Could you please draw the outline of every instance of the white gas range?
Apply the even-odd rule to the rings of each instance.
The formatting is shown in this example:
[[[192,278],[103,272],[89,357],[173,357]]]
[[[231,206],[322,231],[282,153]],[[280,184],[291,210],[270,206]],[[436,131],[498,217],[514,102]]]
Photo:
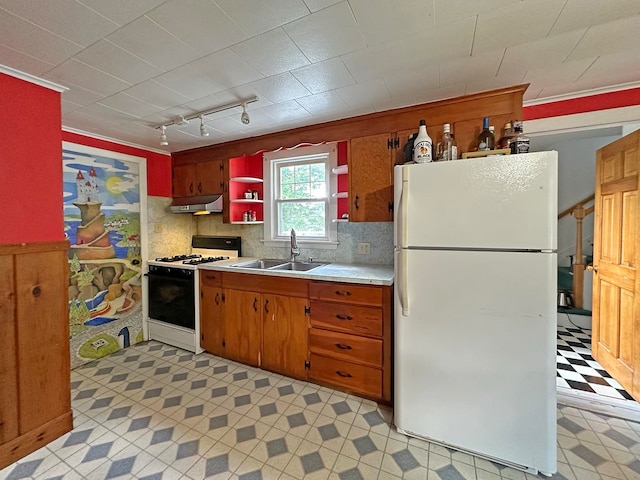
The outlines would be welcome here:
[[[200,346],[199,301],[199,282],[198,265],[241,257],[241,237],[196,235],[192,237],[192,252],[168,257],[157,258],[148,262],[148,309],[149,313],[148,324],[149,338],[199,354],[204,350]]]

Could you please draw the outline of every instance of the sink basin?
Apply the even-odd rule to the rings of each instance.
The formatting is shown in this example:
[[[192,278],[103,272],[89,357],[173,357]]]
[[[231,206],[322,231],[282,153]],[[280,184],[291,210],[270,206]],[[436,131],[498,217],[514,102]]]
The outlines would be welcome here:
[[[326,265],[325,263],[321,263],[313,262],[309,263],[297,262],[293,263],[289,262],[281,265],[275,266],[269,269],[272,270],[279,270],[302,271],[308,271],[321,266]]]
[[[242,263],[234,264],[233,267],[249,268],[258,269],[268,269],[286,264],[286,260],[278,259],[259,259]]]

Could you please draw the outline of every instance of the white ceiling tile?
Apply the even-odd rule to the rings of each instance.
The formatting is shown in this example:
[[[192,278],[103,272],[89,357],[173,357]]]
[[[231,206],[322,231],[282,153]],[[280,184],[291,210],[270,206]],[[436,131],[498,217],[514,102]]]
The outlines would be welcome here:
[[[334,91],[330,91],[296,99],[296,102],[313,115],[320,115],[333,113],[335,111],[340,111],[346,109],[347,105],[341,97]]]
[[[280,103],[262,108],[261,111],[277,122],[289,123],[289,122],[298,120],[312,118],[308,111],[301,106],[295,101],[291,100],[286,102]]]
[[[158,76],[153,80],[191,99],[197,99],[223,90],[224,88],[198,72],[189,66],[185,65]]]
[[[602,24],[590,27],[568,58],[570,60],[574,60],[584,58],[588,58],[600,55],[614,54],[626,51],[632,52],[637,50],[640,43],[640,15]]]
[[[130,84],[104,72],[96,69],[77,60],[72,59],[61,64],[47,73],[48,78],[53,78],[63,83],[78,83],[91,85],[91,90],[104,96],[108,96],[128,87]]]
[[[458,83],[462,79],[472,78],[476,76],[481,77],[495,77],[504,55],[504,50],[495,50],[476,55],[453,59],[449,61],[445,60],[440,63],[440,82],[442,86]]]
[[[494,12],[502,8],[519,3],[523,0],[484,0],[480,1],[458,0],[435,0],[435,25],[439,28],[446,24],[451,23],[488,12]]]
[[[352,107],[363,106],[367,105],[372,106],[374,100],[385,99],[391,98],[384,81],[381,79],[377,79],[368,82],[355,84],[337,89],[336,91],[347,104]]]
[[[216,3],[239,25],[247,32],[252,35],[256,35],[291,22],[308,14],[309,10],[302,0],[283,0],[266,2],[262,0],[247,0],[243,1],[231,0],[216,0]]]
[[[434,26],[434,0],[350,0],[349,4],[353,11],[359,29],[362,33],[368,45],[375,45],[418,33],[433,30]]]
[[[105,105],[98,103],[92,103],[94,104],[82,107],[76,111],[115,122],[122,122],[135,121],[139,118],[128,114],[120,110],[117,110]]]
[[[191,66],[200,73],[225,89],[251,82],[263,78],[263,75],[246,62],[230,49],[225,49],[192,62]]]
[[[436,89],[440,87],[439,73],[436,65],[421,69],[407,70],[398,70],[390,73],[383,78],[392,98],[402,98],[408,95],[417,96],[422,90]]]
[[[250,85],[261,97],[265,97],[275,103],[283,102],[295,99],[300,97],[307,96],[311,93],[289,72],[252,82]]]
[[[107,1],[101,0],[78,0],[82,3],[121,26],[127,24],[166,1],[167,0],[111,0]]]
[[[97,101],[101,100],[104,96],[97,93],[73,84],[64,85],[70,89],[62,93],[62,98],[64,99],[82,106],[88,105]],[[56,82],[55,78],[48,78],[46,75],[42,78],[46,78],[50,80]]]
[[[250,36],[237,25],[231,21],[221,9],[210,0],[170,0],[152,11],[147,16],[171,33],[204,55],[217,51],[244,40]],[[189,21],[185,21],[184,12],[189,12]]]
[[[122,111],[134,116],[142,118],[160,111],[161,107],[145,102],[123,92],[111,96],[100,101],[99,103],[105,105],[114,109]]]
[[[34,0],[23,0],[19,2],[7,0],[0,0],[0,8],[4,8],[18,16],[57,35],[80,45],[87,46],[112,32],[118,28],[117,24],[108,19],[82,4],[74,0],[55,0],[55,2]]]
[[[341,58],[337,57],[332,59],[321,62],[297,69],[290,72],[312,93],[318,93],[354,84],[355,81],[344,64]]]
[[[619,85],[631,82],[637,82],[640,77],[640,49],[636,49],[635,52],[628,52],[610,55],[599,56],[596,60],[588,69],[580,79],[584,81],[598,81],[607,85]],[[618,68],[623,64],[625,68]]]
[[[342,0],[304,0],[304,2],[311,12],[314,12],[323,9],[332,5],[340,2]]]
[[[640,14],[640,2],[637,0],[617,0],[613,2],[608,2],[600,0],[567,0],[567,1],[551,32],[553,34],[590,26],[594,24],[599,24]]]
[[[418,103],[426,103],[460,96],[465,94],[465,84],[459,84],[433,89],[426,89],[419,92],[416,96]]]
[[[0,31],[2,34],[0,37],[0,45],[12,48],[37,59],[51,63],[57,64],[64,61],[82,49],[80,45],[53,34],[46,30],[22,19],[4,10],[0,10]]]
[[[135,84],[149,79],[161,73],[163,71],[110,42],[105,40],[101,40],[80,52],[74,57],[86,64],[108,73],[131,84]]]
[[[541,88],[537,88],[529,86],[525,92],[523,96],[523,102],[534,100],[538,98],[543,90]]]
[[[9,65],[13,68],[20,71],[29,72],[30,74],[38,76],[55,67],[55,64],[47,62],[26,54],[18,50],[0,44],[0,64],[5,65]]]
[[[532,82],[537,81],[550,86],[566,83],[574,82],[594,63],[595,58],[590,59],[586,59],[566,62],[558,65],[540,66],[536,68],[528,70],[524,78],[524,82]]]
[[[427,31],[402,40],[402,49],[405,60],[411,67],[427,65],[436,62],[469,56],[472,52],[473,37],[475,21],[472,17],[449,25],[443,28]],[[438,46],[431,48],[428,46]]]
[[[494,77],[484,76],[471,76],[467,78],[465,94],[472,94],[521,84],[525,83],[523,79],[523,75],[511,75],[507,76],[498,76]]]
[[[74,111],[77,110],[83,106],[62,98],[61,101],[61,108],[63,115]]]
[[[529,0],[515,3],[494,12],[480,13],[477,18],[473,49],[474,54],[527,42],[542,38],[548,34],[560,12],[564,3],[556,0]]]
[[[188,102],[189,98],[171,89],[152,80],[149,80],[128,89],[124,92],[140,100],[157,106],[164,109],[168,108]]]
[[[384,77],[388,74],[396,73],[407,69],[409,65],[405,60],[402,53],[402,47],[400,41],[395,41],[384,44],[366,48],[345,55],[341,57],[348,70],[357,82],[361,82]]]
[[[577,44],[585,33],[586,29],[580,29],[565,33],[551,36],[507,48],[502,63],[498,72],[499,75],[523,74],[531,68],[536,68],[542,65],[547,66],[562,63]]]
[[[380,112],[388,110],[396,109],[414,105],[417,103],[415,96],[412,94],[407,94],[400,96],[394,97],[372,102],[375,111]]]
[[[298,68],[309,64],[309,61],[286,33],[280,28],[278,28],[257,36],[231,47],[233,51],[259,71],[266,76],[274,75]]]
[[[108,36],[107,39],[127,51],[164,70],[169,70],[184,64],[200,56],[196,50],[177,38],[146,17],[141,17]]]
[[[312,63],[314,63],[351,52],[366,47],[365,42],[357,27],[355,20],[347,2],[342,2],[285,25],[283,28]]]

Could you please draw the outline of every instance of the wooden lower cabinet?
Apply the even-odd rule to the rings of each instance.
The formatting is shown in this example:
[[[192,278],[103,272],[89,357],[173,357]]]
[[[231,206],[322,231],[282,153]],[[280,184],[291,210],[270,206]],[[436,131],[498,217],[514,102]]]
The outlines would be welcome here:
[[[310,281],[303,279],[204,270],[200,277],[201,346],[210,353],[298,379],[308,380],[390,404],[392,396],[391,385],[392,366],[391,343],[392,339],[391,286],[382,286]]]
[[[0,245],[0,337],[2,341],[0,352],[0,470],[52,441],[73,428],[70,393],[69,331],[66,284],[68,276],[67,241],[18,245]]]

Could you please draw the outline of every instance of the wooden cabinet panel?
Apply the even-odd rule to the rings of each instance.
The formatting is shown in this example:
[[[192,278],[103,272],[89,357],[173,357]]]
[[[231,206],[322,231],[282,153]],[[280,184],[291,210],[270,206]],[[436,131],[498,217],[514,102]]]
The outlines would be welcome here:
[[[204,275],[201,277],[200,294],[200,329],[201,335],[200,344],[203,349],[214,355],[225,356],[225,351],[224,345],[225,327],[223,292],[221,286],[212,286],[208,284]]]
[[[381,308],[359,306],[347,304],[333,303],[311,300],[311,325],[318,327],[332,329],[350,333],[379,336],[381,336],[383,331],[382,312]]]
[[[185,165],[174,165],[172,175],[172,191],[173,197],[187,197],[196,195],[195,184],[194,186],[195,172],[195,165],[191,164]]]
[[[18,351],[19,403],[20,418],[19,423],[20,433],[26,433],[70,411],[70,388],[69,338],[68,323],[60,321],[67,318],[67,300],[66,289],[60,289],[60,280],[68,277],[68,263],[65,251],[15,255],[17,347]],[[43,408],[43,403],[33,399],[46,399],[46,408]]]
[[[223,161],[209,161],[207,162],[197,163],[195,166],[195,188],[199,195],[221,194],[224,192],[223,171]]]
[[[255,366],[260,366],[261,333],[261,294],[256,292],[242,291],[224,289],[225,301],[224,299],[225,321],[224,334],[225,357]]]
[[[261,361],[263,368],[299,379],[306,379],[308,375],[304,365],[307,358],[307,316],[305,312],[307,305],[307,299],[278,295],[262,295],[263,313],[262,357]]]
[[[263,293],[281,294],[289,296],[295,296],[307,298],[308,294],[308,280],[288,277],[280,277],[265,275],[254,275],[242,273],[234,273],[224,272],[223,281],[223,287],[238,290],[248,290]]]
[[[383,341],[379,339],[375,339],[318,329],[312,327],[309,331],[309,350],[313,353],[344,359],[346,361],[368,364],[372,366],[381,367],[383,363]]]
[[[16,400],[18,397],[16,351],[15,307],[14,300],[15,295],[14,280],[13,255],[1,255],[0,260],[0,315],[0,339],[2,339],[2,345],[0,349],[0,445],[19,436],[18,421],[18,404]]]
[[[354,284],[323,282],[312,282],[309,286],[309,297],[313,299],[337,302],[347,302],[351,304],[379,306],[383,303],[382,287],[372,286],[362,286]]]
[[[349,197],[350,201],[349,214],[349,220],[353,222],[364,221],[373,222],[393,220],[393,211],[391,207],[393,200],[393,162],[388,144],[392,137],[389,133],[364,137],[352,138],[350,142],[350,153],[348,161],[349,169]]]
[[[382,371],[379,369],[347,362],[340,360],[311,353],[310,358],[310,366],[309,375],[310,379],[315,380],[321,383],[326,383],[340,386],[356,393],[360,393],[370,396],[378,398],[382,397]]]

